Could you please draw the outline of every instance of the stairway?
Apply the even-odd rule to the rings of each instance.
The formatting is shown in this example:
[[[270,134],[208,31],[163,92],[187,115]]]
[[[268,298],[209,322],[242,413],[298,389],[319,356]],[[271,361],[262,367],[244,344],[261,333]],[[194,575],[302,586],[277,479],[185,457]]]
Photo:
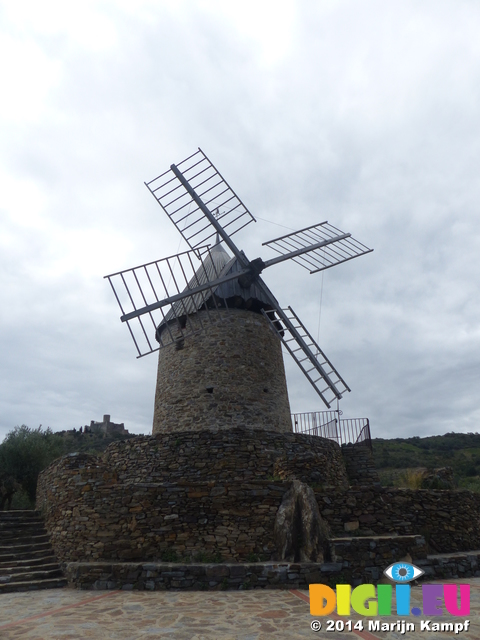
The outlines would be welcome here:
[[[37,511],[13,511],[0,511],[0,593],[13,592],[63,587],[67,585],[67,581],[64,577],[53,550],[41,516]]]

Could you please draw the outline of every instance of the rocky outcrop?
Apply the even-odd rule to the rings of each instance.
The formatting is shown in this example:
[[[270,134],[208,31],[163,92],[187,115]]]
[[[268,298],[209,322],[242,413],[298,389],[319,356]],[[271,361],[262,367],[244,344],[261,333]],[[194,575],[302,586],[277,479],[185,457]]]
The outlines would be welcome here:
[[[328,547],[329,527],[321,518],[314,492],[309,486],[295,479],[292,484],[292,488],[285,494],[276,516],[274,527],[274,540],[278,555],[278,559],[293,562],[323,562],[325,551]]]
[[[424,472],[421,482],[421,489],[454,489],[456,485],[453,468],[449,467],[443,467]]]

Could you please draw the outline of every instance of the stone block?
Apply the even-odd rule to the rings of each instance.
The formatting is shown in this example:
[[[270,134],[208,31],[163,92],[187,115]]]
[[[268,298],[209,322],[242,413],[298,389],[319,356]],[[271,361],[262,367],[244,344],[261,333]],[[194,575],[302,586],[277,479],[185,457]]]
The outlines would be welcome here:
[[[207,565],[205,569],[206,576],[210,578],[222,578],[230,576],[230,568],[225,565]]]

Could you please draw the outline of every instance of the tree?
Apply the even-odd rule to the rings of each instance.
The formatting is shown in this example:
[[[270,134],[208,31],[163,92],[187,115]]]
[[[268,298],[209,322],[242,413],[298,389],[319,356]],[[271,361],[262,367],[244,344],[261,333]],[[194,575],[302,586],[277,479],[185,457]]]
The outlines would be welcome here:
[[[5,439],[0,445],[0,493],[2,493],[1,487],[11,488],[13,481],[22,487],[25,491],[33,507],[35,500],[38,474],[54,460],[65,453],[64,441],[62,437],[52,432],[50,427],[43,431],[41,425],[36,429],[31,429],[25,424],[9,432]]]

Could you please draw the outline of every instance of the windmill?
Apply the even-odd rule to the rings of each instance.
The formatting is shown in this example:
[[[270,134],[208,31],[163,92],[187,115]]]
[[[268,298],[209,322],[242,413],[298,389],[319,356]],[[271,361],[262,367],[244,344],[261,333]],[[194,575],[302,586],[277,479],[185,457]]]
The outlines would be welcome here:
[[[287,260],[293,260],[313,274],[373,251],[326,221],[274,239],[263,244],[279,254],[265,261],[260,257],[250,261],[234,242],[232,236],[255,220],[250,212],[202,150],[195,153],[145,184],[190,247],[187,251],[106,276],[110,283],[122,313],[121,319],[128,327],[139,357],[159,350],[159,359],[153,433],[209,427],[254,426],[281,431],[291,431],[290,411],[281,348],[282,343],[327,407],[350,389],[290,306],[283,309],[261,277],[263,270]]]

